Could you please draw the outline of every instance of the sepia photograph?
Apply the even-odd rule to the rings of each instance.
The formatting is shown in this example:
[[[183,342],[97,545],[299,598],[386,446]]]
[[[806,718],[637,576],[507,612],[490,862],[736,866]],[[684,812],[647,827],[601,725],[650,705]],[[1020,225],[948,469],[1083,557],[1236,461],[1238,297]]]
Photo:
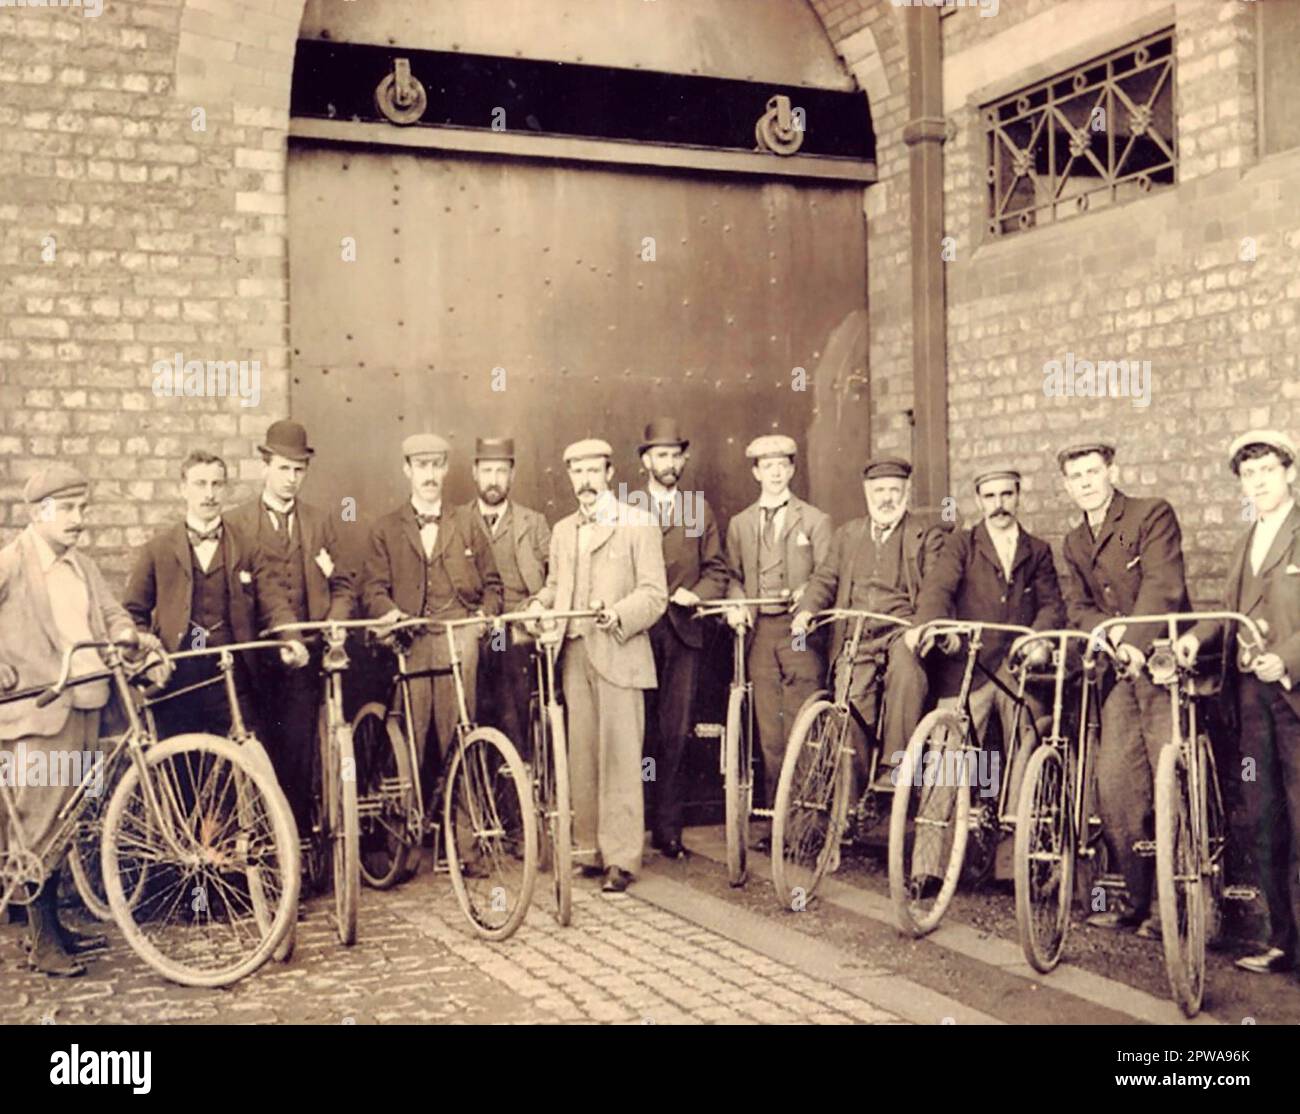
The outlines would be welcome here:
[[[0,1021],[23,1047],[15,1094],[99,1084],[124,1095],[193,1095],[193,1037],[244,1072],[404,1055],[432,1035],[454,1060],[572,1053],[499,1027],[601,1026],[616,1077],[674,1049],[679,1026],[738,1028],[750,1086],[766,1050],[813,1051],[819,1025],[872,1025],[873,1058],[918,1073],[936,1055],[1006,1056],[1006,1024],[1036,1085],[1059,1087],[1066,1062],[1094,1092],[1242,1089],[1291,1074],[1282,1029],[1300,1019],[1300,0],[0,0]],[[377,1074],[339,1084],[323,1072],[297,1096],[370,1096]],[[963,1095],[965,1075],[940,1071],[928,1095]]]

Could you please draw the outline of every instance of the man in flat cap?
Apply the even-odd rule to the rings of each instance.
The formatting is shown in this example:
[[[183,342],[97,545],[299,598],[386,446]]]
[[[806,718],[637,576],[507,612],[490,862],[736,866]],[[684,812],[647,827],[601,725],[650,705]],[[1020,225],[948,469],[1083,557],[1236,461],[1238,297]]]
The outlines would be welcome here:
[[[867,514],[836,529],[827,557],[820,562],[810,578],[793,625],[796,631],[804,631],[816,611],[832,607],[865,610],[912,620],[923,580],[934,564],[943,545],[943,531],[934,524],[909,511],[911,464],[898,458],[888,457],[868,461],[863,470],[863,489]],[[876,656],[886,650],[886,706],[882,755],[885,764],[897,764],[923,709],[928,685],[923,667],[900,638],[900,629],[892,626],[865,630],[855,665],[850,697],[868,725],[875,722],[877,711],[870,699],[874,693]],[[860,784],[866,775],[866,741],[855,727],[855,781]],[[843,623],[835,625],[831,654],[837,670],[849,667],[841,658],[847,631]]]
[[[754,634],[747,653],[747,669],[753,684],[756,721],[763,758],[768,808],[773,805],[789,734],[801,705],[821,684],[823,665],[818,648],[793,639],[788,613],[798,602],[814,570],[826,561],[831,551],[832,528],[830,516],[790,492],[797,449],[793,439],[785,435],[763,435],[752,441],[745,451],[760,489],[759,499],[730,519],[725,549],[732,567],[728,598],[770,598],[789,592],[791,605],[763,607],[755,618],[746,607],[734,607],[727,616],[731,627],[753,626]],[[755,848],[761,850],[771,845],[769,835],[756,835]]]
[[[77,552],[88,504],[88,481],[76,468],[58,462],[42,469],[29,478],[23,492],[29,524],[13,542],[0,549],[0,691],[53,684],[60,675],[64,652],[77,641],[112,640],[132,643],[136,654],[161,648],[156,638],[137,631],[126,611],[117,603],[93,560]],[[32,755],[46,755],[49,770],[69,768],[54,756],[80,753],[85,760],[98,750],[99,736],[121,727],[109,722],[115,711],[109,681],[102,680],[69,687],[46,707],[36,707],[35,698],[0,705],[0,744],[11,768],[29,766]],[[78,976],[86,971],[76,954],[104,945],[105,937],[82,935],[62,925],[56,916],[61,861],[48,875],[38,897],[27,909],[30,966],[51,976]],[[16,816],[0,815],[0,823],[11,826],[0,838],[12,847],[20,837],[29,849],[40,852],[75,785],[18,785],[11,789]],[[105,669],[100,653],[86,649],[73,656],[73,678]]]
[[[1066,489],[1085,517],[1064,537],[1062,587],[1070,627],[1088,631],[1109,618],[1188,610],[1180,527],[1172,507],[1165,499],[1131,497],[1116,488],[1115,448],[1106,442],[1090,441],[1069,446],[1057,454]],[[1170,740],[1172,727],[1168,693],[1152,682],[1143,669],[1154,639],[1165,636],[1164,624],[1133,624],[1111,628],[1110,636],[1125,672],[1104,697],[1097,769],[1099,810],[1108,842],[1126,882],[1127,908],[1093,913],[1087,923],[1110,930],[1136,930],[1143,938],[1159,938],[1159,911],[1152,909],[1153,860],[1136,853],[1133,844],[1153,838],[1154,772],[1161,748]]]
[[[973,482],[983,518],[972,529],[953,531],[924,580],[916,607],[915,626],[904,634],[905,644],[923,655],[928,649],[920,640],[920,625],[935,619],[960,619],[1027,626],[1037,630],[1057,629],[1065,623],[1065,609],[1050,544],[1028,533],[1018,522],[1021,487],[1021,473],[1010,467],[996,467],[978,473]],[[996,707],[1002,731],[1004,756],[1009,750],[1012,730],[1017,721],[1017,706],[1006,690],[1016,691],[1018,684],[1007,666],[1006,657],[1014,636],[1005,632],[985,631],[969,698],[977,737],[983,739],[991,711]],[[932,690],[940,705],[954,708],[966,667],[966,654],[957,652],[960,641],[952,634],[945,639],[944,654],[931,670]],[[1018,787],[1033,743],[1033,723],[1045,712],[1043,701],[1029,689],[1025,692],[1027,709],[1019,713],[1020,744],[1014,767],[1002,773],[1012,779],[1008,807],[1013,815]],[[946,858],[937,844],[929,857],[918,848],[913,855],[913,880],[924,885],[925,877],[940,877]],[[1031,666],[1041,666],[1050,659],[1051,649],[1044,643],[1032,643],[1026,657]],[[935,816],[948,816],[941,787],[921,806]]]
[[[411,486],[409,499],[373,524],[362,579],[362,603],[366,616],[394,623],[410,616],[450,621],[476,614],[491,616],[502,612],[502,584],[490,541],[468,507],[449,507],[444,502],[444,485],[449,468],[450,444],[438,434],[422,433],[409,436],[402,442],[403,472]],[[431,808],[439,808],[432,758],[425,741],[432,720],[437,735],[438,776],[445,774],[446,760],[459,714],[454,677],[445,674],[411,681],[410,692],[422,781]],[[457,628],[455,635],[470,715],[475,716],[479,643],[483,630],[470,626]],[[412,671],[450,668],[445,632],[435,629],[419,635],[412,643],[407,663]]]
[[[1272,430],[1252,430],[1233,440],[1228,456],[1231,469],[1238,478],[1251,522],[1234,546],[1221,607],[1255,618],[1264,629],[1265,647],[1256,657],[1241,656],[1236,625],[1230,623],[1225,651],[1239,671],[1236,695],[1242,760],[1250,759],[1255,776],[1240,779],[1241,812],[1234,826],[1251,852],[1267,906],[1270,930],[1267,948],[1237,960],[1238,967],[1257,973],[1293,970],[1300,955],[1300,689],[1300,513],[1293,492],[1297,477],[1296,446],[1289,436]],[[1194,664],[1200,648],[1224,646],[1224,624],[1202,623],[1178,639],[1175,652],[1186,665]]]
[[[540,611],[601,609],[597,619],[565,622],[548,636],[563,640],[562,677],[567,716],[575,848],[596,850],[597,860],[581,864],[585,874],[605,873],[604,891],[623,892],[640,870],[645,832],[641,768],[645,715],[643,691],[657,684],[653,652],[648,631],[665,611],[668,597],[660,532],[648,513],[620,503],[612,493],[612,449],[605,440],[589,439],[570,444],[562,454],[579,508],[556,523],[551,542],[547,583],[528,605]]]
[[[511,499],[516,467],[514,440],[510,438],[478,438],[472,470],[478,497],[464,508],[477,529],[487,538],[502,582],[504,612],[517,611],[544,586],[551,531],[544,515]],[[522,627],[515,625],[493,632],[478,660],[478,699],[479,721],[502,730],[527,761],[531,754],[531,734],[528,715],[533,673],[532,639]]]
[[[681,839],[683,822],[681,772],[687,741],[693,731],[692,716],[699,658],[703,644],[703,626],[694,620],[694,606],[703,600],[719,599],[725,594],[730,577],[715,516],[700,491],[683,491],[679,483],[689,458],[689,444],[672,418],[658,418],[646,425],[639,453],[646,474],[649,504],[662,536],[669,603],[666,613],[649,629],[659,687],[646,690],[646,756],[653,759],[654,778],[646,781],[652,846],[671,859],[685,854]]]
[[[251,553],[252,573],[238,578],[251,603],[258,631],[283,623],[349,618],[353,609],[354,577],[341,558],[336,515],[298,498],[314,451],[308,444],[306,429],[297,422],[282,420],[271,423],[259,452],[263,465],[263,488],[257,496],[226,514],[225,522],[238,536],[240,545]],[[258,727],[279,781],[303,836],[311,832],[311,768],[316,747],[318,715],[323,689],[319,666],[319,648],[307,660],[296,647],[287,656],[288,662],[265,656],[259,658],[253,679]]]

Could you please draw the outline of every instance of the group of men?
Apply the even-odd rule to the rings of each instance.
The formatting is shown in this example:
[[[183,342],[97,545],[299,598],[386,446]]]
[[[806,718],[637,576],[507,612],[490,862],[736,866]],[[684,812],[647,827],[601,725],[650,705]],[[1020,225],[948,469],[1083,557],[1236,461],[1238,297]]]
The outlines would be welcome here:
[[[672,418],[649,423],[638,449],[646,483],[638,501],[615,496],[612,446],[597,438],[575,442],[562,453],[577,509],[554,525],[512,497],[516,457],[511,439],[479,438],[471,465],[477,496],[461,507],[443,501],[452,447],[438,434],[415,434],[400,445],[409,498],[373,524],[360,568],[342,560],[336,517],[298,498],[313,452],[301,424],[276,421],[260,447],[265,479],[257,497],[225,513],[226,464],[198,451],[182,464],[185,518],[141,547],[121,609],[90,561],[76,551],[89,488],[75,469],[56,464],[28,482],[31,526],[0,552],[0,688],[52,681],[63,648],[80,638],[130,636],[137,652],[229,645],[277,625],[361,615],[386,627],[408,617],[452,619],[532,610],[537,620],[483,646],[481,629],[460,628],[458,645],[471,713],[527,748],[533,638],[559,641],[579,868],[622,892],[641,869],[647,811],[643,770],[654,769],[648,801],[652,845],[668,858],[683,855],[682,772],[704,639],[693,608],[705,600],[732,599],[727,622],[748,631],[748,664],[769,804],[773,799],[789,732],[802,702],[823,684],[826,661],[818,640],[804,637],[815,613],[831,605],[906,618],[913,626],[870,629],[861,643],[850,696],[873,724],[876,662],[884,662],[883,761],[896,765],[929,700],[953,699],[963,672],[950,639],[921,639],[919,624],[939,617],[1090,630],[1104,619],[1188,609],[1179,524],[1168,501],[1119,492],[1113,446],[1098,441],[1074,445],[1057,454],[1066,489],[1085,517],[1063,541],[1060,582],[1050,546],[1019,524],[1020,474],[1010,467],[984,471],[974,481],[983,519],[970,530],[950,530],[909,510],[911,465],[896,458],[870,460],[862,471],[866,514],[833,530],[829,516],[791,493],[798,448],[788,435],[761,435],[746,450],[760,497],[729,520],[725,546],[712,507],[681,485],[690,443]],[[1224,607],[1267,618],[1267,646],[1244,669],[1238,689],[1243,752],[1255,758],[1261,775],[1243,786],[1239,831],[1254,853],[1271,920],[1269,947],[1238,962],[1253,972],[1290,969],[1296,961],[1300,890],[1300,693],[1289,682],[1300,675],[1300,516],[1293,502],[1296,447],[1281,433],[1254,430],[1233,442],[1229,462],[1257,516],[1236,549]],[[1093,924],[1157,937],[1149,862],[1133,845],[1152,836],[1153,765],[1170,732],[1168,696],[1142,671],[1157,629],[1133,624],[1111,628],[1122,673],[1104,697],[1098,779],[1103,826],[1126,882],[1127,905],[1089,918]],[[321,696],[319,665],[295,642],[278,654],[240,661],[236,684],[304,833],[310,822],[310,766]],[[85,684],[41,710],[30,700],[0,706],[0,744],[92,747],[108,692]],[[454,736],[457,707],[452,678],[437,674],[412,683],[413,725],[425,776],[440,765]],[[79,974],[78,941],[59,924],[51,899],[29,912],[32,963],[50,974]],[[159,734],[229,729],[228,710],[216,685],[158,706]],[[988,678],[1006,674],[1010,636],[989,634],[980,651],[972,705],[980,731],[996,707],[1008,727],[1006,700]],[[46,831],[60,798],[19,794],[18,820],[30,845]],[[1234,632],[1209,624],[1183,634],[1176,651],[1186,661]],[[412,671],[445,667],[442,641],[427,633],[410,647]],[[181,666],[172,687],[187,687],[214,675],[208,657]],[[591,618],[549,624],[546,611],[590,610]],[[828,656],[843,670],[842,631]],[[1042,664],[1049,651],[1035,643],[1029,662]],[[745,599],[781,600],[751,611]]]

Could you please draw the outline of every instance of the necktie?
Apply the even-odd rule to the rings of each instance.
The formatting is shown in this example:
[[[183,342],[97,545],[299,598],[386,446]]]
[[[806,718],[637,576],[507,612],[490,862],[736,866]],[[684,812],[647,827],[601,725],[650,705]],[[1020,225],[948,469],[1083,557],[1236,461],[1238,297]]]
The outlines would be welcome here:
[[[878,546],[882,543],[884,536],[884,530],[880,524],[873,521],[872,526],[872,539],[874,544]]]
[[[494,533],[497,522],[500,516],[499,512],[493,512],[484,515],[483,518],[489,534]]]
[[[222,528],[220,523],[206,531],[198,531],[187,524],[187,529],[190,542],[192,545],[197,546],[209,541],[216,541],[220,539]]]
[[[293,508],[291,505],[286,511],[279,511],[268,506],[267,509],[271,515],[277,531],[285,530],[289,529],[290,520],[293,514]]]
[[[417,513],[417,522],[420,529],[430,525],[437,525],[440,521],[441,516],[440,513],[430,514],[421,514]]]
[[[775,542],[774,524],[777,513],[787,505],[788,501],[774,506],[765,506],[761,508],[763,516],[762,530],[764,542],[769,545]]]

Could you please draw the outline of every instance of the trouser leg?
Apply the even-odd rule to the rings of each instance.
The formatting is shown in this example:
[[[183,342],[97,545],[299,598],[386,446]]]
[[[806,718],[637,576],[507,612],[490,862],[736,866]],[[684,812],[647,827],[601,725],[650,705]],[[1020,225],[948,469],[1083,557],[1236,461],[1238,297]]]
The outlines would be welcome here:
[[[590,667],[584,639],[576,638],[566,641],[562,661],[562,682],[565,698],[575,861],[594,866],[600,866],[597,834],[599,770],[598,765],[598,709],[595,688],[595,671]]]
[[[615,685],[598,675],[588,659],[589,683],[597,696],[597,765],[597,843],[605,868],[616,867],[633,874],[640,872],[644,840],[644,819],[641,769],[644,723],[644,706],[642,690]]]
[[[681,837],[683,805],[682,768],[692,726],[692,713],[699,656],[699,651],[681,641],[669,623],[661,619],[651,631],[652,645],[656,645],[657,690],[645,690],[647,754],[654,759],[653,778],[649,779],[653,830],[661,843],[677,840]]]
[[[782,709],[782,679],[777,657],[777,646],[784,628],[788,637],[788,624],[780,617],[758,616],[747,657],[747,670],[752,685],[756,726],[764,765],[765,802],[769,809],[773,805],[787,739]]]
[[[898,765],[920,719],[928,690],[928,680],[919,658],[908,649],[900,636],[890,644],[886,676],[884,740],[883,757],[889,765]]]

